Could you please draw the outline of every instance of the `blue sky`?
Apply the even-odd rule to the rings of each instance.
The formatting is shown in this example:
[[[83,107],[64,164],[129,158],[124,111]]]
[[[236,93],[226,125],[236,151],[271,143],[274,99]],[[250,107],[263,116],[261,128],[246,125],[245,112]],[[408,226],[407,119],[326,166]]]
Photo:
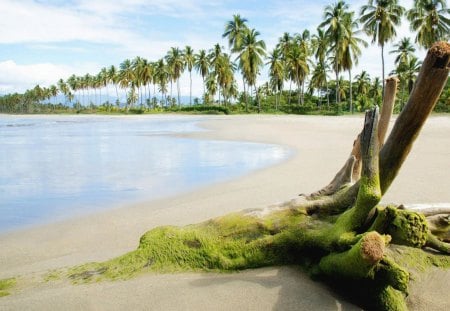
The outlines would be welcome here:
[[[62,78],[66,79],[72,73],[83,75],[87,73],[95,74],[103,67],[120,64],[124,59],[142,56],[152,61],[163,57],[172,46],[183,48],[189,44],[196,52],[200,49],[210,49],[216,42],[227,48],[227,42],[221,37],[226,21],[231,19],[233,14],[239,14],[249,20],[249,27],[258,29],[269,50],[274,47],[278,39],[284,32],[299,33],[306,29],[313,32],[322,20],[324,7],[334,1],[328,0],[305,1],[281,0],[239,0],[105,0],[0,0],[0,11],[2,15],[0,22],[0,93],[23,91],[37,84],[47,86]],[[358,67],[353,71],[355,75],[361,71],[363,67],[373,76],[381,76],[379,47],[371,44],[363,53]],[[202,93],[201,79],[194,74],[194,95],[198,96]],[[398,38],[410,35],[406,21],[398,30]],[[358,12],[365,0],[348,1],[352,10]],[[188,94],[188,77],[185,73],[182,78],[182,93]],[[393,56],[386,54],[387,73],[393,69]],[[407,9],[412,6],[412,0],[400,0]],[[263,71],[260,78],[261,83],[268,78]],[[426,53],[419,49],[417,54],[421,57]]]

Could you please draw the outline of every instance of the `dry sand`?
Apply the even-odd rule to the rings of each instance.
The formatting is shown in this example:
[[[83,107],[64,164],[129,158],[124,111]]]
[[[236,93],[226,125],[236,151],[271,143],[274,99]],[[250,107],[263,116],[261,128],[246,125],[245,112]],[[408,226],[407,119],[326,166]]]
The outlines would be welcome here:
[[[65,282],[36,282],[46,271],[92,261],[102,261],[124,253],[135,248],[141,235],[148,230],[160,225],[186,225],[242,209],[263,207],[296,197],[301,192],[308,193],[319,189],[329,181],[346,160],[355,137],[363,124],[363,117],[257,116],[206,116],[201,125],[210,131],[187,135],[198,138],[236,140],[273,143],[289,147],[293,156],[280,164],[254,172],[232,181],[208,186],[192,192],[156,201],[115,208],[107,211],[21,231],[0,235],[0,279],[23,275],[29,284],[22,284],[9,296],[0,298],[0,310],[207,310],[353,310],[357,308],[339,298],[322,285],[312,281],[303,273],[292,267],[280,267],[251,270],[231,274],[189,273],[166,275],[148,274],[129,280],[75,286]],[[398,177],[384,198],[384,202],[417,203],[450,202],[450,116],[434,116],[429,119]],[[425,276],[423,281],[411,289],[411,307],[417,309],[429,306],[428,310],[450,309],[450,300],[445,292],[450,280],[450,275],[438,271]],[[433,283],[433,291],[427,290]]]

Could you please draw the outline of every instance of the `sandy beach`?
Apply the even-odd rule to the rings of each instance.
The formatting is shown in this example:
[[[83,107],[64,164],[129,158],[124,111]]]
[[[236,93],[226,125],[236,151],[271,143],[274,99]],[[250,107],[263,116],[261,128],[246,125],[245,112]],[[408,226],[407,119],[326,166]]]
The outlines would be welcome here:
[[[279,267],[250,270],[229,274],[200,273],[160,274],[144,274],[130,280],[80,285],[73,285],[68,282],[32,282],[50,270],[93,261],[102,261],[120,255],[137,247],[140,236],[148,230],[161,225],[185,225],[199,222],[234,211],[250,208],[258,208],[289,200],[301,193],[310,193],[327,184],[344,163],[350,152],[353,141],[363,124],[363,116],[326,117],[318,116],[252,116],[208,116],[199,124],[209,131],[185,135],[201,139],[237,140],[278,144],[287,147],[292,151],[290,157],[281,163],[249,174],[231,181],[210,185],[189,193],[129,206],[119,206],[110,210],[29,229],[0,235],[0,278],[27,276],[28,284],[22,284],[9,296],[0,298],[1,310],[256,310],[359,310],[355,306],[343,300],[321,284],[313,281],[296,267]],[[383,203],[431,203],[450,202],[450,116],[431,116],[423,129],[399,175],[383,199]],[[445,292],[450,280],[450,273],[436,275],[430,272],[429,277],[411,288],[409,306],[413,309],[450,310],[450,300]]]

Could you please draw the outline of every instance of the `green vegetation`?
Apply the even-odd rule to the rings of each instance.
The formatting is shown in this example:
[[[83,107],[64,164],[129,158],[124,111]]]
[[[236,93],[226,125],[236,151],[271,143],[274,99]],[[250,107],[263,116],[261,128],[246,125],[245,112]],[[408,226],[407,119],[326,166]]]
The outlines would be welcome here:
[[[398,1],[370,0],[361,8],[359,17],[350,11],[347,3],[341,0],[325,7],[323,20],[313,34],[308,28],[295,34],[284,33],[272,51],[267,51],[265,42],[257,30],[248,26],[248,20],[237,14],[226,23],[222,36],[228,40],[229,52],[217,43],[209,51],[200,50],[196,53],[192,47],[173,47],[159,60],[149,61],[141,57],[125,60],[119,65],[102,68],[97,74],[73,75],[66,80],[60,79],[56,84],[44,87],[37,85],[22,94],[7,94],[0,97],[0,113],[151,113],[168,112],[177,110],[182,112],[180,77],[186,69],[189,74],[189,106],[214,106],[225,107],[232,113],[288,113],[337,114],[356,111],[363,111],[381,103],[385,76],[384,53],[385,44],[396,38],[396,30],[400,25],[402,15],[406,13],[412,31],[418,32],[414,43],[427,48],[435,41],[449,39],[450,27],[449,11],[444,0],[415,0],[413,8],[407,10],[399,5]],[[400,90],[395,110],[401,111],[409,95],[421,65],[414,55],[415,50],[409,38],[402,38],[391,53],[396,55],[396,68],[391,68],[391,72],[400,78]],[[364,71],[353,76],[352,70],[367,43],[359,37],[362,31],[372,37],[372,42],[381,46],[382,77],[371,77]],[[192,101],[192,71],[200,75],[203,81],[203,96]],[[436,106],[436,111],[449,113],[450,109],[449,85]],[[257,81],[265,64],[268,66],[268,81],[263,83]],[[221,109],[206,109],[194,108],[188,112],[220,111]],[[243,91],[239,90],[237,81],[242,79]],[[348,70],[348,80],[340,74]],[[329,77],[330,72],[334,72],[334,80]]]
[[[289,257],[279,251],[279,247],[285,247],[282,239],[277,236],[282,230],[286,236],[290,230],[296,230],[305,218],[304,214],[289,210],[277,212],[266,219],[259,219],[253,216],[240,214],[232,214],[202,223],[181,228],[168,226],[155,228],[142,236],[137,250],[103,263],[93,263],[73,268],[69,272],[69,277],[76,282],[85,281],[97,281],[103,279],[118,279],[127,278],[144,271],[168,272],[192,270],[219,271],[229,271],[278,264],[289,263]]]
[[[15,286],[16,284],[16,279],[14,278],[10,278],[8,279],[4,279],[0,280],[0,297],[8,296],[10,294],[8,290],[9,290]]]

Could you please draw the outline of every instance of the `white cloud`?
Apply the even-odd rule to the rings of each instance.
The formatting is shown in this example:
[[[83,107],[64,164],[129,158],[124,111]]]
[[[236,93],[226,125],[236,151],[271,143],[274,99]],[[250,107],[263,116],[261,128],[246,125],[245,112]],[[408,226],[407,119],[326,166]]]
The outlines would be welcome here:
[[[3,14],[0,23],[1,30],[0,35],[0,43],[8,44],[15,43],[46,42],[64,42],[76,40],[82,40],[90,42],[111,42],[119,43],[118,38],[128,34],[123,30],[112,27],[108,19],[93,15],[91,15],[75,10],[71,10],[65,7],[58,7],[47,5],[37,3],[33,1],[19,1],[3,0],[0,5],[0,10]]]
[[[67,79],[72,74],[83,74],[86,72],[95,72],[99,69],[97,65],[93,64],[83,64],[74,66],[60,65],[49,63],[42,63],[26,65],[18,64],[12,60],[8,60],[0,62],[0,93],[21,92],[33,87],[38,84],[42,86],[48,86],[56,83],[60,78]]]

